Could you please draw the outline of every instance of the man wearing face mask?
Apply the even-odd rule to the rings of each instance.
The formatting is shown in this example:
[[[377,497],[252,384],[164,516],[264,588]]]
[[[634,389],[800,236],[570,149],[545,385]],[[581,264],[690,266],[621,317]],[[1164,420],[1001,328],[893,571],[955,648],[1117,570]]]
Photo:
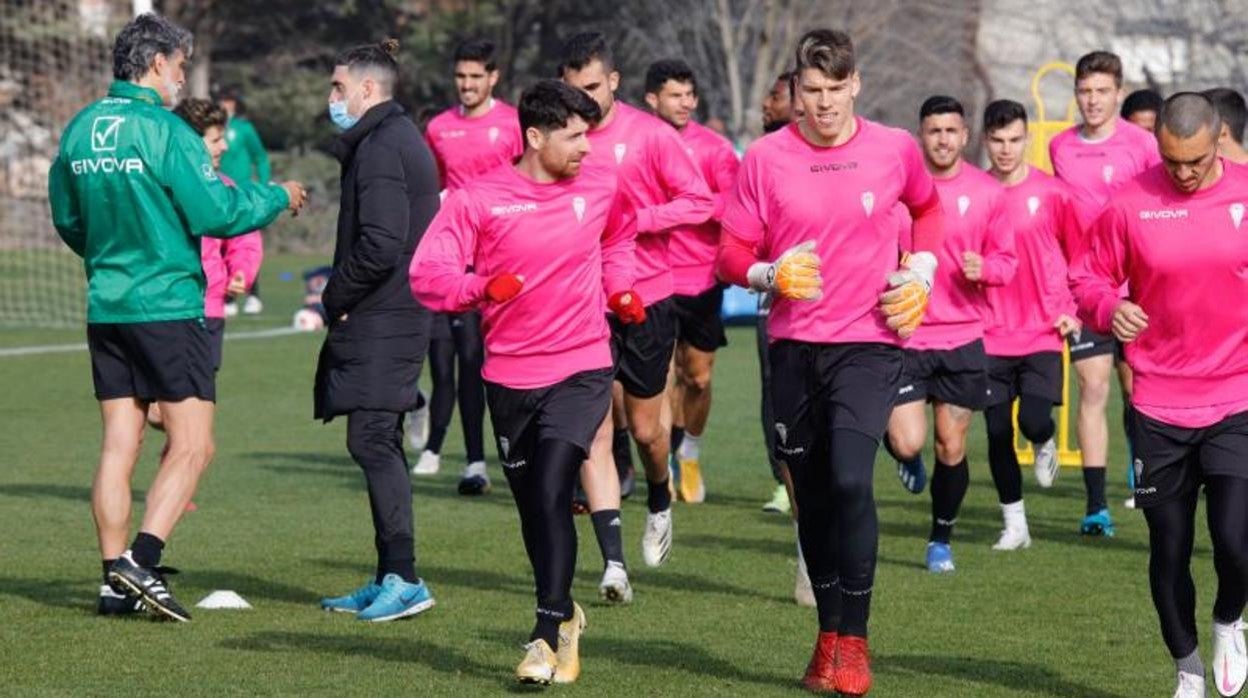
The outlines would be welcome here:
[[[275,184],[243,182],[230,189],[218,178],[202,139],[166,107],[175,105],[184,82],[184,66],[192,51],[191,33],[160,16],[146,13],[129,22],[118,35],[113,48],[114,78],[106,97],[86,107],[66,127],[49,174],[49,199],[56,232],[84,261],[87,279],[87,334],[96,397],[100,403],[104,434],[92,497],[105,583],[100,590],[99,613],[107,616],[133,610],[139,600],[155,614],[185,623],[191,616],[171,595],[159,567],[162,549],[194,494],[199,478],[212,459],[215,383],[210,334],[205,324],[205,281],[200,258],[200,236],[233,237],[267,225],[284,209],[299,210],[306,195],[298,183]],[[140,451],[148,406],[158,404],[170,440],[148,494],[140,531],[127,549],[131,515],[131,477]]]
[[[330,148],[343,167],[337,241],[332,275],[321,297],[330,326],[318,365],[315,389],[315,417],[327,422],[340,415],[347,415],[347,449],[365,474],[375,532],[376,576],[351,594],[321,601],[326,610],[356,613],[359,620],[379,622],[415,615],[434,605],[433,597],[415,572],[411,484],[402,442],[404,415],[417,406],[417,383],[428,344],[430,314],[411,297],[406,274],[415,248],[439,206],[439,177],[433,157],[413,120],[393,99],[398,76],[397,42],[388,40],[379,45],[360,46],[341,53],[334,68],[328,106],[330,118],[342,132]]]

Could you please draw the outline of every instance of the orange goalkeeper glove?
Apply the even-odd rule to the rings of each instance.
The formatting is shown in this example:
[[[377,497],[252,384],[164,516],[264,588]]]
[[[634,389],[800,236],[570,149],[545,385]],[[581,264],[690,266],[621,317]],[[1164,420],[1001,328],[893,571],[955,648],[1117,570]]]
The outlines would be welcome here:
[[[887,325],[903,339],[910,337],[921,324],[929,299],[937,262],[935,256],[929,252],[918,252],[913,254],[904,255],[899,270],[889,275],[888,280],[890,289],[880,296],[880,308],[885,317]]]
[[[763,262],[756,263],[749,268],[747,278],[752,289],[762,292],[774,292],[785,299],[810,301],[819,299],[822,295],[821,260],[815,252],[815,241],[807,241],[784,252],[775,262],[770,264]]]

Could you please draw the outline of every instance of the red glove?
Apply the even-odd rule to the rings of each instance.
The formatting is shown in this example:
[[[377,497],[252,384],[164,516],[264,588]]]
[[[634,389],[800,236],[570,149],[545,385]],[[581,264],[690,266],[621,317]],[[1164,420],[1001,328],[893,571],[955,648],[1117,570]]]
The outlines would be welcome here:
[[[495,303],[503,303],[515,297],[522,288],[524,280],[522,276],[511,274],[497,274],[489,279],[485,288],[486,298]]]
[[[636,292],[631,290],[614,293],[608,300],[608,308],[625,324],[640,324],[645,321],[645,308],[640,298]]]

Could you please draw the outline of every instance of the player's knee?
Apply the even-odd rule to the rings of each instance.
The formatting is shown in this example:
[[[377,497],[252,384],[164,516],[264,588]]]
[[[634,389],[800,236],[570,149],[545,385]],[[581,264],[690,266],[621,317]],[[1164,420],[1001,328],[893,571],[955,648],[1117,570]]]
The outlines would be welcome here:
[[[965,439],[961,437],[951,437],[943,438],[938,435],[935,444],[935,454],[937,459],[940,463],[951,464],[956,464],[961,462],[966,456],[965,444]]]
[[[630,420],[629,427],[630,432],[635,441],[644,445],[649,445],[669,438],[667,431],[657,419],[651,420]]]
[[[712,374],[710,366],[697,366],[687,375],[685,383],[687,389],[691,390],[698,393],[704,393],[709,390],[711,386]]]
[[[872,494],[872,468],[839,468],[834,474],[832,480],[832,492],[837,501],[843,504],[869,502]]]
[[[904,461],[912,460],[920,455],[925,441],[925,435],[921,430],[900,428],[890,430],[886,437],[889,450],[894,457]]]

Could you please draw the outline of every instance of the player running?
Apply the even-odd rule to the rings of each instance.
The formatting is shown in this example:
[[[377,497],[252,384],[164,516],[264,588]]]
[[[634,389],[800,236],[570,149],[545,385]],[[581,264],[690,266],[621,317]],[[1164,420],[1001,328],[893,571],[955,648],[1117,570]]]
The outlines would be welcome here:
[[[614,98],[620,80],[610,48],[601,32],[576,34],[566,42],[559,71],[563,81],[588,93],[599,105],[603,118],[588,134],[592,149],[590,163],[605,165],[617,174],[619,187],[636,218],[636,284],[640,297],[646,304],[646,322],[628,327],[617,317],[609,318],[617,365],[616,380],[622,385],[628,426],[641,456],[648,487],[646,524],[642,542],[643,559],[648,566],[659,567],[668,557],[672,543],[672,517],[669,467],[669,431],[661,421],[665,387],[676,335],[671,264],[668,248],[670,230],[679,226],[693,226],[705,222],[714,212],[714,198],[677,133],[662,121]],[[600,591],[607,599],[622,594],[622,553],[617,549],[620,525],[610,525],[619,518],[619,480],[611,457],[610,440],[612,424],[604,422],[583,480],[607,570]]]
[[[1071,270],[1080,316],[1097,331],[1111,332],[1123,342],[1136,379],[1130,428],[1136,438],[1136,504],[1143,510],[1149,529],[1149,580],[1163,639],[1177,666],[1176,698],[1205,696],[1205,672],[1198,650],[1195,610],[1196,590],[1190,571],[1197,505],[1203,484],[1218,589],[1213,604],[1213,679],[1220,696],[1236,696],[1242,689],[1248,669],[1241,615],[1248,595],[1248,442],[1248,307],[1241,300],[1248,295],[1248,247],[1245,243],[1248,203],[1248,169],[1228,165],[1216,153],[1222,125],[1214,105],[1203,95],[1188,92],[1171,96],[1162,108],[1158,135],[1164,165],[1152,167],[1114,194],[1092,230],[1088,252]],[[1125,283],[1130,296],[1120,297]]]
[[[453,73],[459,104],[438,114],[429,123],[424,133],[436,160],[444,189],[448,192],[459,189],[474,178],[516,158],[523,150],[516,109],[492,96],[500,76],[493,42],[472,38],[458,45],[453,53]],[[457,397],[466,450],[467,462],[457,488],[461,495],[486,494],[491,487],[486,468],[483,437],[485,390],[480,376],[483,354],[479,313],[474,311],[460,314],[435,314],[428,354],[433,387],[430,398],[430,433],[418,462],[411,471],[416,475],[434,475],[440,470],[440,455]]]
[[[519,118],[527,147],[516,165],[500,167],[451,194],[420,244],[411,266],[411,290],[421,302],[440,312],[461,312],[474,307],[481,309],[487,350],[483,371],[493,424],[506,476],[520,514],[522,535],[536,581],[536,622],[515,676],[523,683],[570,683],[579,676],[579,637],[585,625],[584,612],[570,597],[578,543],[570,504],[577,475],[609,407],[613,371],[607,308],[624,323],[639,323],[646,317],[642,301],[632,289],[634,256],[631,212],[619,201],[613,172],[590,173],[588,129],[601,117],[599,107],[587,94],[554,80],[544,80],[525,91],[519,103]]]
[[[1072,189],[1080,224],[1086,228],[1094,220],[1112,193],[1143,171],[1159,162],[1154,135],[1118,117],[1118,107],[1124,93],[1122,63],[1116,54],[1096,50],[1080,58],[1076,65],[1075,96],[1083,122],[1054,136],[1049,147],[1055,174]],[[1082,534],[1112,536],[1114,528],[1105,493],[1105,471],[1108,454],[1108,426],[1106,412],[1110,389],[1109,383],[1117,351],[1113,337],[1089,329],[1070,334],[1070,356],[1079,381],[1078,438],[1083,460],[1083,475],[1087,497],[1085,514],[1080,529]],[[1131,384],[1129,365],[1120,363],[1119,377],[1124,397],[1124,422],[1129,421]],[[1072,265],[1085,245],[1072,245]]]
[[[984,415],[987,432],[989,463],[1005,523],[994,550],[1012,550],[1029,547],[1031,540],[1024,507],[1021,476],[1016,452],[1012,406],[1018,400],[1018,423],[1023,434],[1034,446],[1036,480],[1051,483],[1059,466],[1054,438],[1057,428],[1052,416],[1053,407],[1061,403],[1063,391],[1062,351],[1064,338],[1080,328],[1067,280],[1066,247],[1081,233],[1068,188],[1054,177],[1028,165],[1025,158],[1028,131],[1025,106],[1012,100],[997,100],[986,107],[983,119],[984,141],[991,166],[990,172],[1005,188],[1005,209],[1013,232],[1018,268],[1013,281],[1003,286],[987,288],[984,339],[988,365],[988,396]]]
[[[871,687],[867,629],[879,530],[872,488],[873,462],[901,379],[902,355],[898,343],[917,329],[930,291],[941,237],[941,206],[935,187],[910,134],[853,115],[860,84],[851,37],[840,31],[821,29],[804,34],[796,49],[797,97],[805,113],[800,120],[755,142],[746,154],[734,193],[725,210],[717,268],[720,278],[777,296],[769,318],[777,458],[786,462],[792,474],[800,521],[799,532],[817,603],[820,634],[802,684],[810,690],[863,696]],[[914,253],[898,268],[899,230],[891,211],[900,200],[914,216]]]
[[[692,119],[698,104],[698,85],[692,69],[682,60],[662,60],[649,65],[646,76],[646,101],[655,114],[677,130],[715,198],[715,212],[710,219],[698,226],[683,226],[671,229],[669,245],[674,291],[673,306],[676,317],[675,384],[670,396],[673,416],[673,432],[682,431],[676,439],[677,493],[684,502],[699,503],[705,500],[705,484],[700,467],[700,443],[710,412],[712,391],[711,383],[716,351],[727,343],[720,312],[723,300],[723,287],[715,277],[714,264],[725,198],[735,182],[739,162],[730,141]]]
[[[135,596],[155,615],[186,622],[192,616],[171,594],[160,566],[162,551],[212,459],[215,388],[211,338],[204,321],[204,284],[199,236],[228,237],[247,233],[272,221],[284,209],[298,210],[304,202],[304,189],[292,181],[282,185],[241,182],[230,188],[222,182],[200,137],[167,108],[176,104],[185,81],[184,68],[192,49],[192,34],[161,16],[148,13],[134,18],[119,33],[114,44],[113,81],[106,97],[87,106],[67,125],[49,173],[49,199],[55,229],[67,245],[84,260],[87,277],[87,336],[95,387],[104,427],[100,459],[91,496],[103,565],[100,612],[133,608]],[[131,478],[140,452],[148,405],[158,403],[170,443],[149,490],[140,530],[127,549],[131,520]]]
[[[927,169],[933,176],[944,214],[944,240],[936,255],[940,269],[924,321],[905,344],[902,378],[887,429],[891,452],[903,463],[920,462],[927,431],[926,402],[933,402],[936,463],[931,482],[932,526],[926,553],[926,567],[935,574],[955,571],[949,540],[969,484],[966,443],[973,411],[984,409],[988,387],[987,364],[983,338],[987,288],[1000,288],[1012,280],[1017,266],[1011,221],[1006,212],[1004,190],[992,177],[961,159],[970,136],[961,103],[949,96],[931,96],[920,107],[920,140]]]

